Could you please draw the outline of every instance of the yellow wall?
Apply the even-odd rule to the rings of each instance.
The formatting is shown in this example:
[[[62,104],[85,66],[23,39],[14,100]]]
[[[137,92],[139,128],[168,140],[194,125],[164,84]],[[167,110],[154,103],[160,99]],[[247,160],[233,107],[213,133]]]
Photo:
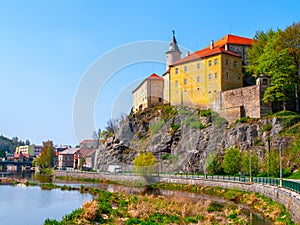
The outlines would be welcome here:
[[[172,66],[170,72],[170,103],[173,105],[178,105],[180,104],[194,106],[201,108],[209,108],[214,101],[217,93],[221,91],[242,87],[242,62],[241,58],[225,54],[219,54],[213,56],[188,62],[178,65]],[[228,61],[228,66],[226,63],[226,58]],[[236,62],[236,67],[234,67],[234,62]]]

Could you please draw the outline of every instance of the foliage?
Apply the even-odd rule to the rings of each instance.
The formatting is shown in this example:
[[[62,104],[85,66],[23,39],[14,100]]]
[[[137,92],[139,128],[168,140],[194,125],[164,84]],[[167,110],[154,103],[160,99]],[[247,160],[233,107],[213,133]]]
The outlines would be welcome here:
[[[243,152],[241,158],[241,169],[245,171],[245,175],[250,175],[250,151],[248,152]],[[259,159],[258,155],[256,151],[252,151],[251,154],[251,170],[252,176],[256,176],[258,174],[259,170]]]
[[[156,159],[152,152],[147,152],[145,153],[141,153],[138,155],[136,157],[133,162],[134,166],[134,172],[141,176],[148,176],[155,172],[156,166],[155,167],[156,161]]]
[[[248,115],[247,117],[243,117],[239,119],[236,120],[234,124],[242,123],[246,123],[250,118]]]
[[[197,113],[193,113],[191,114],[187,117],[186,118],[183,122],[183,124],[187,125],[188,126],[192,129],[202,129],[206,127],[200,122],[200,121]]]
[[[43,142],[43,145],[40,157],[37,157],[34,162],[36,164],[41,168],[53,168],[54,165],[55,151],[52,141],[45,141],[47,142]]]
[[[201,110],[200,113],[200,117],[207,117],[211,116],[211,112],[212,113],[210,109],[205,109],[207,110]]]
[[[149,128],[152,135],[154,135],[162,128],[165,123],[165,122],[164,120],[160,120],[156,123],[151,124]]]
[[[241,168],[241,158],[240,149],[235,147],[230,147],[230,148],[226,150],[223,163],[222,166],[224,168],[224,172],[230,175],[238,174]]]
[[[266,171],[267,169],[268,174],[272,177],[279,177],[280,169],[280,165],[279,150],[277,149],[271,149],[269,155],[268,153],[265,161],[265,165],[264,167]]]
[[[212,116],[212,121],[214,128],[217,128],[222,127],[227,124],[227,120],[223,117],[219,116],[217,113],[213,112],[211,116]]]
[[[263,133],[264,132],[267,131],[271,131],[272,127],[272,124],[268,123],[266,124],[264,124],[262,128]]]
[[[11,153],[15,152],[16,148],[16,147],[25,145],[24,141],[21,140],[20,141],[18,137],[14,137],[11,139],[8,138],[3,136],[4,135],[0,135],[0,150],[3,150],[8,152]]]
[[[6,157],[6,153],[4,149],[3,151],[1,148],[0,153],[0,157],[2,158]]]
[[[224,172],[222,166],[219,156],[218,158],[216,152],[212,152],[206,159],[205,165],[206,169],[209,174],[217,175],[218,174],[222,174]]]
[[[290,46],[283,44],[282,40],[283,32],[279,30],[277,31],[270,30],[266,32],[257,32],[254,38],[255,41],[252,47],[248,52],[248,61],[249,65],[246,67],[248,72],[251,72],[257,75],[262,74],[267,75],[271,77],[271,84],[266,90],[264,94],[263,101],[269,103],[276,101],[283,101],[285,109],[285,103],[286,101],[294,98],[295,92],[295,86],[299,81],[297,74],[297,65],[296,65],[290,50]]]

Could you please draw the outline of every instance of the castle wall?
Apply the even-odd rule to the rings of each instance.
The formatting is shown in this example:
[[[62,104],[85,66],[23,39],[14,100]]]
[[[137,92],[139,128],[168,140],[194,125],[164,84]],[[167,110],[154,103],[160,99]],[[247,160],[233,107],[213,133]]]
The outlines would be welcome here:
[[[242,117],[246,117],[248,116],[252,118],[259,118],[265,115],[268,110],[271,110],[270,106],[264,104],[261,100],[265,89],[261,87],[260,83],[257,85],[246,87],[240,88],[222,92],[219,92],[216,96],[215,106],[213,106],[214,110],[218,112],[221,116],[226,118],[229,123],[233,122],[238,119]]]

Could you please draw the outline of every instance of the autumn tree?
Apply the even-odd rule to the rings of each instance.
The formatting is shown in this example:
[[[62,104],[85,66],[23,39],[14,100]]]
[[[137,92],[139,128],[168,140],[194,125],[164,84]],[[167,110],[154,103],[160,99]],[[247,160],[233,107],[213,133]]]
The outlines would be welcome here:
[[[156,159],[152,152],[147,152],[145,153],[143,152],[136,156],[136,157],[133,162],[134,166],[134,170],[136,174],[144,178],[147,183],[153,182],[152,178],[151,180],[151,176],[156,170]]]
[[[38,163],[40,168],[52,168],[54,165],[55,152],[54,148],[53,143],[52,141],[45,141],[47,142],[43,142],[43,145],[40,157],[39,158]]]

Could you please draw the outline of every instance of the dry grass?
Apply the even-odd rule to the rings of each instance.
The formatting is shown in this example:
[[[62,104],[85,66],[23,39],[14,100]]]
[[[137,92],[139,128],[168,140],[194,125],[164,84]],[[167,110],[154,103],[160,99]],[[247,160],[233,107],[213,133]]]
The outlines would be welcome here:
[[[82,214],[83,218],[87,220],[92,221],[96,219],[97,215],[98,204],[96,200],[91,200],[93,201],[88,201],[83,204],[82,208],[84,209],[84,213]]]

